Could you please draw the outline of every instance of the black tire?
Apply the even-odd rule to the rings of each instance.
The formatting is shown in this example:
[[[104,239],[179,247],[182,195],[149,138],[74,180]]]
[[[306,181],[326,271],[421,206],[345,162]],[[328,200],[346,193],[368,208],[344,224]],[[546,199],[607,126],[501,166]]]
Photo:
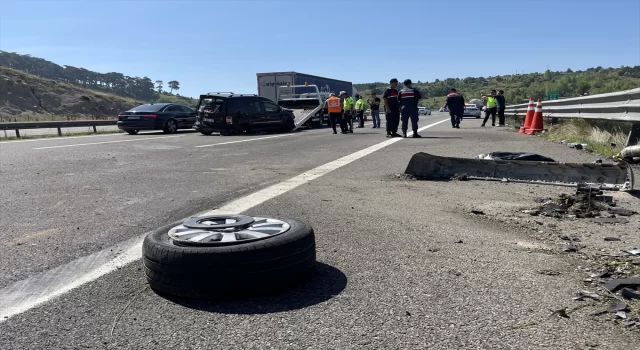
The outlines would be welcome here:
[[[477,116],[474,118],[479,119],[481,118],[481,116]]]
[[[295,124],[294,120],[290,118],[286,118],[283,122],[282,130],[285,132],[287,132],[291,131],[295,128]]]
[[[200,129],[200,133],[203,135],[209,136],[210,135],[213,133],[213,130],[209,129]]]
[[[135,135],[138,134],[139,130],[133,129],[125,129],[124,131],[129,134],[131,135]]]
[[[324,124],[324,115],[321,115],[319,118],[318,122],[315,123],[314,127],[317,128],[323,128]]]
[[[176,120],[172,119],[168,119],[165,123],[163,130],[166,133],[176,133],[178,130],[178,125]]]
[[[150,287],[157,292],[181,297],[207,299],[228,296],[241,296],[276,291],[312,276],[316,265],[316,255],[314,231],[309,225],[296,220],[279,218],[291,225],[289,230],[276,236],[256,241],[224,246],[191,247],[175,245],[169,241],[168,230],[166,226],[147,235],[143,242],[143,262],[145,274]]]

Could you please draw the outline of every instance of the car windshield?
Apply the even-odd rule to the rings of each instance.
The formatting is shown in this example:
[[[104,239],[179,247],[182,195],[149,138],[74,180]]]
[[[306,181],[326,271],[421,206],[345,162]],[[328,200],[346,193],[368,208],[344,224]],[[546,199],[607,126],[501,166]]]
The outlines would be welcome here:
[[[159,111],[167,105],[165,104],[145,104],[133,108],[125,112],[157,112]]]

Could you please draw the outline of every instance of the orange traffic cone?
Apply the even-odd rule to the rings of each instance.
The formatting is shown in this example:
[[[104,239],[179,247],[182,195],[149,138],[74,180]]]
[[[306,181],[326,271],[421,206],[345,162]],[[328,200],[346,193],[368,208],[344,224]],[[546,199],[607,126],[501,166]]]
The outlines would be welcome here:
[[[527,129],[531,127],[531,123],[535,112],[535,107],[533,97],[530,97],[529,103],[524,122],[524,125],[520,128],[519,133],[520,134],[524,134]]]
[[[539,99],[536,106],[534,115],[532,119],[531,126],[524,132],[528,135],[532,135],[543,130],[543,123],[542,106],[541,99]]]

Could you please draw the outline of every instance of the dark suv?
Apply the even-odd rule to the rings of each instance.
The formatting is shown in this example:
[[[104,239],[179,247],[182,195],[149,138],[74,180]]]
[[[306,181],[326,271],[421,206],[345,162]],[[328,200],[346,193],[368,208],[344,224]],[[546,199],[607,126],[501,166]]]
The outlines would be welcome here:
[[[196,108],[197,116],[194,128],[206,136],[218,131],[222,135],[230,135],[236,132],[275,128],[287,132],[292,130],[295,126],[295,117],[291,110],[280,107],[269,99],[252,94],[214,93],[202,94]]]

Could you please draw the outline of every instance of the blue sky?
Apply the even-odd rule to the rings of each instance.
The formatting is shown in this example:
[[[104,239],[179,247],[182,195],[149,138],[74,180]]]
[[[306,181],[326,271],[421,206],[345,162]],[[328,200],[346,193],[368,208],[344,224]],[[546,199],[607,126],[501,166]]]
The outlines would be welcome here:
[[[451,77],[484,76],[551,70],[582,69],[598,66],[640,65],[640,0],[496,0],[492,1],[450,0],[400,0],[396,2],[372,0],[333,1],[289,0],[182,1],[54,0],[34,1],[0,0],[0,50],[29,54],[63,65],[71,65],[101,72],[115,71],[134,76],[147,76],[155,80],[178,80],[181,84],[181,95],[196,96],[206,91],[256,92],[256,72],[296,71],[356,82],[388,81],[391,77],[427,81]]]

